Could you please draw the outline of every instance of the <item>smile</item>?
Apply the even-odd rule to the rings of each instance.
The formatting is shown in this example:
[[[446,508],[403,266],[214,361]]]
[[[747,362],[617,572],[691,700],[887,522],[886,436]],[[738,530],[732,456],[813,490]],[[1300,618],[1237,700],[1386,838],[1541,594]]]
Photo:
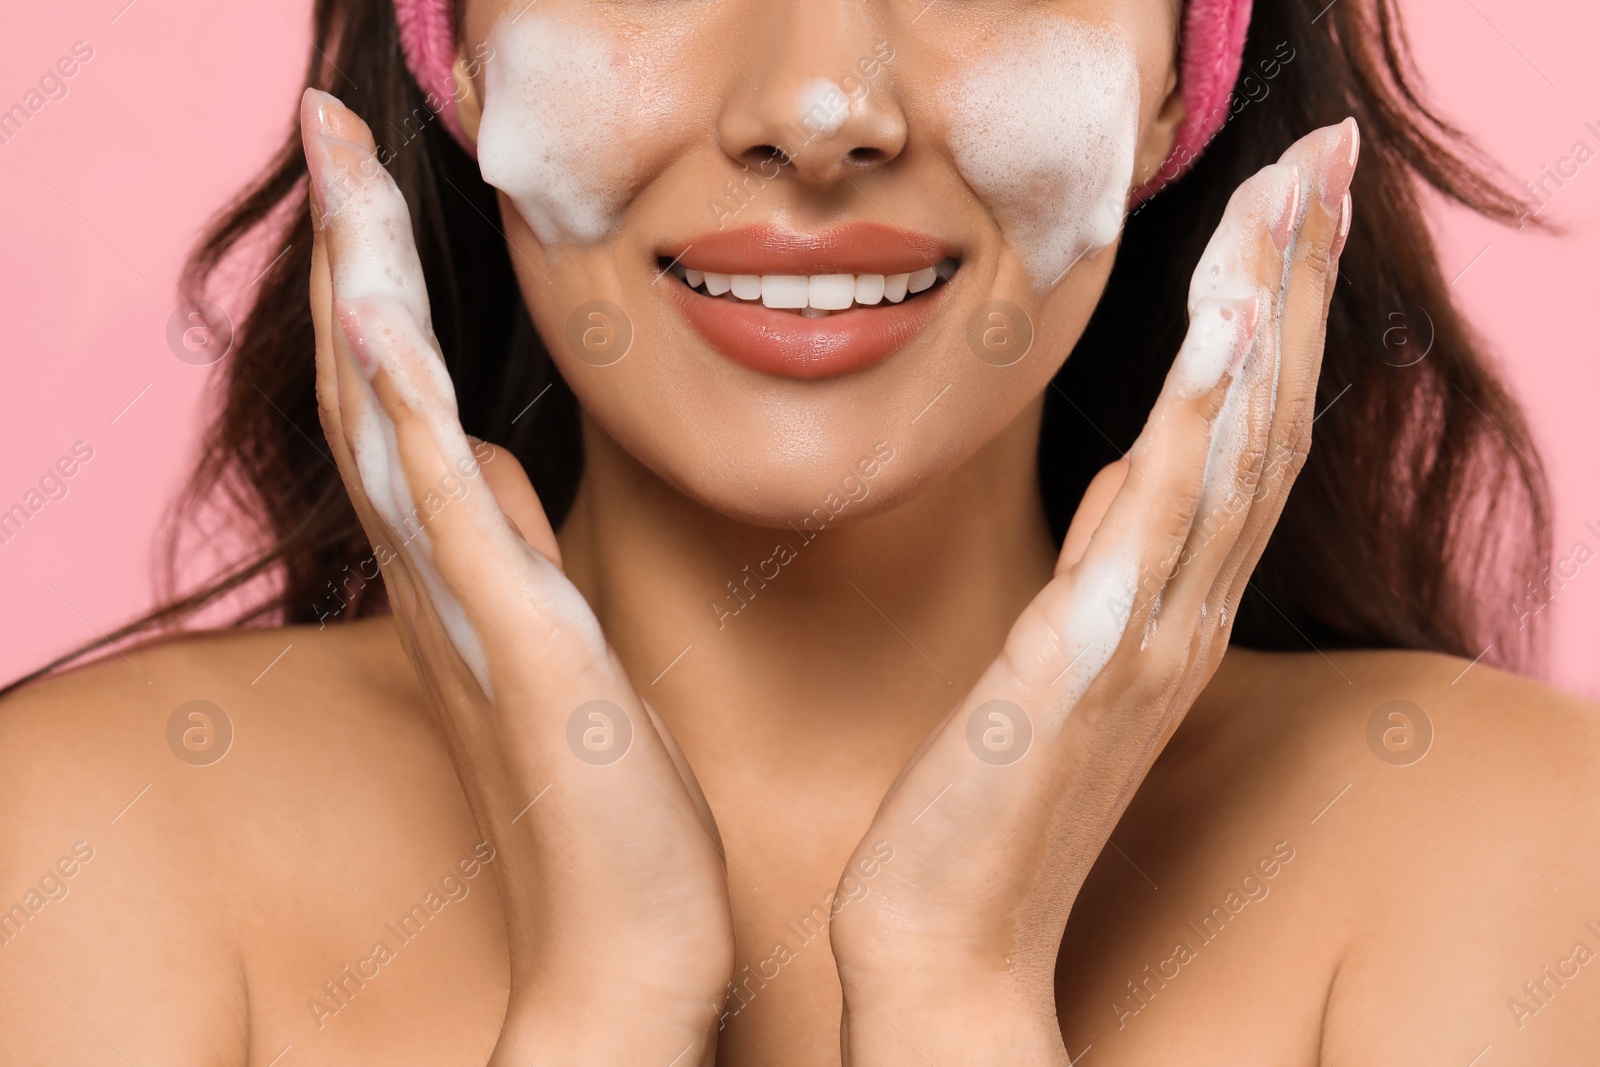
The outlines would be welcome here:
[[[660,252],[658,268],[690,325],[718,352],[751,369],[786,377],[808,379],[845,375],[883,362],[925,327],[961,264],[953,248],[938,239],[876,224],[858,223],[815,234],[760,227],[704,235]]]
[[[872,307],[884,302],[894,304],[932,288],[938,281],[951,277],[960,264],[955,259],[945,259],[936,267],[925,267],[913,272],[894,274],[854,274],[782,275],[726,274],[703,271],[676,264],[669,269],[696,292],[713,297],[726,297],[740,302],[759,303],[768,308],[798,311],[802,317],[820,318],[856,307]]]

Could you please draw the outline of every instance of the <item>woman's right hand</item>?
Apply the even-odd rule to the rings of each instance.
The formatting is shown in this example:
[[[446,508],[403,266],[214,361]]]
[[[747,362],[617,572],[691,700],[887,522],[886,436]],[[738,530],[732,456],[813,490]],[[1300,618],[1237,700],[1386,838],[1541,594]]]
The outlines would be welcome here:
[[[705,799],[665,726],[637,694],[584,599],[563,573],[554,532],[524,472],[502,451],[493,492],[459,423],[454,392],[432,332],[426,292],[403,197],[377,158],[368,126],[332,96],[308,89],[301,106],[302,135],[312,180],[315,242],[311,284],[320,418],[349,494],[382,569],[397,628],[440,726],[477,826],[498,853],[494,866],[508,925],[511,989],[505,1024],[492,1063],[709,1064],[733,958],[733,931],[721,847]]]

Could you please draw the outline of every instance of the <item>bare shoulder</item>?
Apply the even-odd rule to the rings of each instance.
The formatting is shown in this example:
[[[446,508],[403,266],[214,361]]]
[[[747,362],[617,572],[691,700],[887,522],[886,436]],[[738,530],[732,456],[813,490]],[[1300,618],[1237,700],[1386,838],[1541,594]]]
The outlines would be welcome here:
[[[52,811],[82,819],[105,802],[114,805],[100,822],[122,828],[136,826],[131,807],[166,792],[186,794],[212,777],[197,772],[236,756],[302,759],[318,746],[338,750],[342,743],[369,735],[377,719],[399,730],[426,728],[409,670],[386,619],[318,631],[315,627],[216,631],[161,639],[101,658],[87,666],[29,685],[0,700],[0,796],[13,808],[35,809],[35,827]],[[17,832],[11,823],[0,834]]]
[[[160,640],[21,689],[0,702],[0,1029],[26,1043],[11,1050],[31,1062],[81,1062],[116,1049],[135,1059],[176,1063],[254,1060],[258,1009],[251,996],[272,964],[257,950],[281,916],[279,900],[332,891],[365,857],[328,823],[393,792],[396,774],[447,787],[450,780],[391,626],[381,620],[338,627],[229,631]],[[302,913],[278,928],[315,937],[316,911]]]
[[[1328,1058],[1371,1063],[1468,1062],[1492,1045],[1496,1064],[1568,1062],[1600,1027],[1600,706],[1535,681],[1456,658],[1409,651],[1280,656],[1244,654],[1249,669],[1233,671],[1222,689],[1240,715],[1220,728],[1256,769],[1246,773],[1293,812],[1303,871],[1317,887],[1320,937],[1334,963],[1321,1029]]]

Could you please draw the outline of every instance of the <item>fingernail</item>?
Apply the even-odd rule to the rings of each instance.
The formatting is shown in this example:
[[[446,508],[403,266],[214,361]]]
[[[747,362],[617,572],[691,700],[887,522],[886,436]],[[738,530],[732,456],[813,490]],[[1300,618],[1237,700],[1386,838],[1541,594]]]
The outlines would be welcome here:
[[[302,111],[302,123],[304,124],[308,112],[315,119],[317,130],[324,135],[332,134],[332,126],[329,108],[338,105],[338,99],[327,92],[313,88],[308,88],[303,92]]]
[[[1344,195],[1350,186],[1360,153],[1360,138],[1359,127],[1352,117],[1338,125],[1339,135],[1337,142],[1324,154],[1321,194],[1323,205],[1331,211],[1340,204]]]
[[[1342,253],[1351,227],[1353,212],[1353,203],[1351,194],[1347,189],[1341,203],[1339,225],[1332,246],[1330,258],[1336,261]]]
[[[341,305],[338,310],[340,325],[349,349],[366,378],[370,381],[375,375],[378,369],[378,360],[364,333],[359,315],[350,307]]]
[[[1288,188],[1286,198],[1279,216],[1271,228],[1271,237],[1275,246],[1281,252],[1286,252],[1293,234],[1299,224],[1302,181],[1299,166],[1289,168]]]

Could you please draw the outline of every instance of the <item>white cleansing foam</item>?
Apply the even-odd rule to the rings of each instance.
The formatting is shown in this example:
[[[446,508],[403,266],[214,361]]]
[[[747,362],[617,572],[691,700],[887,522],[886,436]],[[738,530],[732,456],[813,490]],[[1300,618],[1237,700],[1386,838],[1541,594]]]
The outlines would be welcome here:
[[[1036,289],[1053,287],[1081,257],[1112,244],[1120,231],[1138,143],[1140,83],[1134,56],[1126,43],[1110,31],[1053,15],[1040,15],[971,57],[947,92],[946,118],[954,159],[964,179],[992,213],[1023,262]]]
[[[841,130],[849,116],[851,108],[851,99],[840,87],[827,78],[812,78],[803,84],[798,95],[797,108],[802,126],[819,138],[830,138]]]
[[[486,182],[508,194],[541,243],[573,242],[587,245],[604,239],[614,228],[628,194],[631,159],[623,109],[637,94],[632,71],[599,29],[554,17],[534,7],[515,19],[502,15],[490,34],[491,56],[484,69],[484,106],[477,144],[480,169]]]

